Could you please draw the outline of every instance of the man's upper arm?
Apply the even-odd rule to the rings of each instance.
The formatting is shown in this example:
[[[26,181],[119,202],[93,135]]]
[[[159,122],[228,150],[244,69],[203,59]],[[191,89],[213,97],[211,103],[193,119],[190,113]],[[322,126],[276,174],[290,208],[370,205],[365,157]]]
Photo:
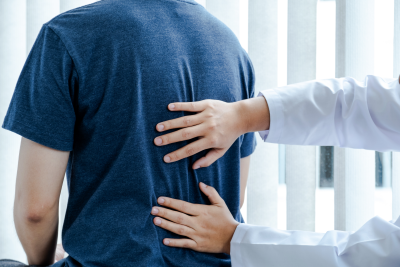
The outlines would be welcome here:
[[[56,206],[58,209],[58,202],[65,172],[70,152],[56,150],[39,144],[22,137],[19,159],[16,187],[15,207],[25,214],[29,220],[39,219],[47,213],[48,211]]]

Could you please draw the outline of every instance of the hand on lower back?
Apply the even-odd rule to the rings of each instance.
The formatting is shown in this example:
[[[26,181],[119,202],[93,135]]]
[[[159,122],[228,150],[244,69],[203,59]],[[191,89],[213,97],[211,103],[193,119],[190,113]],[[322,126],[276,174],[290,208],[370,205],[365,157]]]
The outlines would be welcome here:
[[[162,197],[158,198],[158,204],[168,208],[158,207],[153,207],[151,214],[159,217],[154,218],[153,222],[158,226],[179,235],[187,237],[182,239],[173,239],[167,238],[163,240],[164,244],[171,247],[177,247],[188,248],[199,252],[216,253],[230,253],[230,242],[239,223],[234,219],[224,201],[214,188],[201,183],[200,187],[203,193],[210,199],[211,205],[205,205],[193,204],[178,200]]]

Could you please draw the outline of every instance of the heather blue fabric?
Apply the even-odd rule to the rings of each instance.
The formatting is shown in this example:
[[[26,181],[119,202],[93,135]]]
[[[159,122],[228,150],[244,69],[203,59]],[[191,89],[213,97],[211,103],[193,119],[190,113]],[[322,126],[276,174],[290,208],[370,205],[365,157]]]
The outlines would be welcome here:
[[[200,181],[213,186],[218,190],[236,219],[242,221],[239,209],[239,196],[240,158],[249,156],[255,148],[254,134],[250,134],[240,137],[223,157],[209,167],[194,171],[190,166],[204,153],[170,164],[163,163],[163,156],[187,144],[183,142],[163,147],[156,147],[152,140],[158,136],[154,126],[159,122],[187,115],[182,112],[169,112],[166,107],[170,102],[215,99],[231,102],[252,97],[254,92],[254,75],[250,60],[233,33],[223,24],[192,0],[105,0],[61,14],[43,27],[23,69],[5,120],[3,127],[41,144],[58,150],[71,151],[67,172],[70,196],[63,231],[63,246],[70,256],[55,265],[65,266],[230,266],[230,256],[225,254],[204,254],[185,249],[177,249],[164,246],[161,239],[177,236],[153,225],[151,211],[159,196],[168,196],[195,203],[210,203],[197,187]]]

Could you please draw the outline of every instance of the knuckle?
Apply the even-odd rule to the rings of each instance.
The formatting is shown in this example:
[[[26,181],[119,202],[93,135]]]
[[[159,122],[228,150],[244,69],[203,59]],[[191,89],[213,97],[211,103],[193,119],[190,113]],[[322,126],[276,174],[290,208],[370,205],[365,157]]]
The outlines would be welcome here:
[[[186,155],[191,156],[195,154],[195,151],[193,147],[189,147],[187,148],[186,149]]]
[[[194,109],[196,108],[196,104],[194,103],[190,103],[191,108]]]
[[[190,246],[189,242],[188,241],[184,241],[183,244],[184,249],[185,248],[189,248]]]
[[[186,139],[190,138],[191,134],[190,131],[184,130],[183,130],[181,134],[182,136],[182,138]]]
[[[214,121],[210,123],[208,127],[209,129],[209,130],[213,131],[214,129],[215,131],[218,125],[216,124],[218,123],[215,123]]]
[[[181,236],[185,235],[185,231],[186,232],[184,228],[185,227],[179,227],[177,230],[177,234],[179,235],[183,235]]]
[[[179,224],[183,224],[184,223],[184,219],[182,215],[178,215],[177,219],[176,220],[177,223]]]
[[[218,138],[215,137],[211,137],[209,141],[211,146],[217,146],[218,142]]]
[[[191,124],[191,120],[189,119],[183,119],[183,125],[185,126],[189,126]]]

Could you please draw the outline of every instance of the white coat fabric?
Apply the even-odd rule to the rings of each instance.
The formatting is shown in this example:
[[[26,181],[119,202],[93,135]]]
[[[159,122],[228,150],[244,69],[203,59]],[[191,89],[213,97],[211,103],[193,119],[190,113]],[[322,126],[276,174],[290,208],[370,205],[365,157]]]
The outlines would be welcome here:
[[[261,136],[266,142],[297,145],[334,146],[383,151],[400,151],[400,87],[398,79],[386,79],[368,75],[363,83],[350,78],[319,80],[295,84],[261,92],[268,102],[271,121],[269,131],[260,132]],[[370,266],[385,267],[400,266],[400,217],[395,223],[385,221],[378,217],[374,217],[355,232],[330,231],[325,234],[301,231],[285,231],[272,228],[242,224],[238,226],[231,242],[232,267],[248,267],[259,266],[282,267],[294,266],[299,267],[365,267]]]

